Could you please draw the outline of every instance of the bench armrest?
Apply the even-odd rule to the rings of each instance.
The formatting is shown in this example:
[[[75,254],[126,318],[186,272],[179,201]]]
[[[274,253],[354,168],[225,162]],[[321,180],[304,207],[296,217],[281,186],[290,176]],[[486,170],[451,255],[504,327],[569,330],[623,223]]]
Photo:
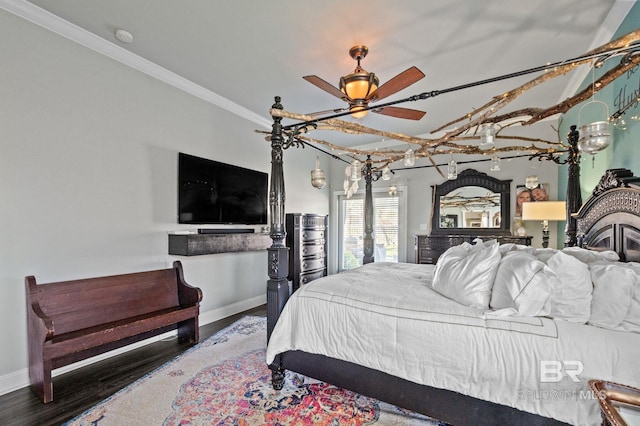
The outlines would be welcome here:
[[[173,264],[173,266],[178,284],[178,295],[180,306],[184,307],[191,306],[198,306],[202,299],[202,292],[200,288],[189,285],[185,280],[184,277],[182,265],[180,261],[176,260]]]
[[[39,304],[38,294],[36,281],[34,276],[27,276],[25,279],[25,283],[27,303],[28,334],[38,338],[37,340],[43,342],[46,340],[50,340],[55,334],[55,328],[52,319],[45,314]]]

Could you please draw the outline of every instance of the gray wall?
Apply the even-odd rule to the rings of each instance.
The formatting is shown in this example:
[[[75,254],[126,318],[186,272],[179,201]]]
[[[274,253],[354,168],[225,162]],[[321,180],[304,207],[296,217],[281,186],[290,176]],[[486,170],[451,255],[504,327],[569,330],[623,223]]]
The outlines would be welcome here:
[[[167,254],[167,233],[174,231],[198,228],[176,224],[177,155],[179,151],[266,172],[270,172],[270,148],[263,136],[255,133],[259,125],[186,93],[4,11],[0,10],[0,181],[0,238],[0,330],[4,343],[0,349],[0,394],[27,384],[27,352],[24,276],[34,274],[40,283],[169,267],[176,258]],[[267,261],[265,252],[220,254],[182,259],[187,281],[204,289],[201,322],[208,322],[265,302]],[[341,189],[345,164],[321,155],[321,166],[330,176],[330,185],[321,190],[310,187],[309,180],[317,152],[311,149],[292,149],[285,152],[286,212],[330,213],[331,194]],[[433,168],[399,172],[397,176],[408,184],[407,261],[413,261],[413,234],[430,232],[431,186],[444,180]],[[541,181],[549,183],[555,198],[557,183],[557,165],[520,160],[504,162],[502,172],[488,172],[488,162],[469,166],[503,179],[513,179],[513,189],[529,174],[538,174]],[[549,122],[536,130],[538,137],[553,138]],[[535,246],[540,244],[540,225],[529,224]],[[274,99],[265,99],[265,116]]]
[[[40,283],[169,267],[176,258],[167,254],[167,233],[196,227],[176,224],[177,155],[180,151],[265,172],[270,172],[270,145],[255,130],[260,126],[132,69],[0,9],[0,176],[0,239],[0,331],[3,341],[0,350],[0,394],[27,383],[27,351],[24,276],[34,274]],[[263,251],[182,258],[186,279],[204,291],[201,321],[207,322],[264,303],[267,277],[267,256]],[[316,190],[309,185],[309,172],[315,165],[315,154],[309,150],[292,150],[286,153],[287,210],[328,213],[328,189]],[[265,98],[265,118],[273,100]],[[325,169],[329,160],[321,159]]]

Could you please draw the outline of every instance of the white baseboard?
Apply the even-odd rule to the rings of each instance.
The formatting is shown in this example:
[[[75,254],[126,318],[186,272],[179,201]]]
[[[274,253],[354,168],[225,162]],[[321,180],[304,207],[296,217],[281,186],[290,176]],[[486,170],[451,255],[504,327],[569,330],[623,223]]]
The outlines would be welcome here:
[[[201,326],[253,308],[262,305],[266,303],[266,294],[228,305],[209,311],[200,314],[199,319],[199,323]],[[176,336],[176,332],[165,333],[115,350],[57,369],[52,372],[53,377],[85,366],[129,351],[163,339],[168,339]],[[0,376],[0,395],[6,394],[29,385],[28,368]]]

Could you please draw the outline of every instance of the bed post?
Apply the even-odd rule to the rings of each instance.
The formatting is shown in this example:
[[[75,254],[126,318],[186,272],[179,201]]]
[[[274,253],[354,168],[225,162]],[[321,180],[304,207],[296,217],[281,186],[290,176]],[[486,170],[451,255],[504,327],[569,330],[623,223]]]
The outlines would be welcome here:
[[[570,148],[569,149],[567,161],[568,165],[568,177],[566,197],[566,213],[567,217],[565,230],[566,238],[564,242],[564,247],[571,247],[577,245],[577,223],[573,213],[577,213],[582,204],[580,184],[580,153],[578,146],[579,133],[576,129],[576,125],[571,125],[567,137]]]
[[[277,320],[289,296],[289,284],[287,279],[288,271],[288,249],[285,245],[285,238],[286,234],[284,221],[285,215],[285,191],[283,171],[283,131],[280,117],[272,117],[273,121],[271,137],[271,177],[269,195],[270,219],[270,236],[273,244],[267,250],[268,258],[267,307],[267,342],[270,337]],[[272,371],[272,381],[274,389],[281,389],[284,383],[284,372],[282,368],[280,356],[277,356],[274,362],[270,367]],[[275,97],[274,109],[283,109],[279,97]]]
[[[372,179],[373,181],[372,163],[371,156],[368,154],[363,171],[365,182],[365,193],[364,216],[364,225],[363,250],[364,254],[363,259],[363,264],[366,264],[374,262],[374,255],[373,220]]]

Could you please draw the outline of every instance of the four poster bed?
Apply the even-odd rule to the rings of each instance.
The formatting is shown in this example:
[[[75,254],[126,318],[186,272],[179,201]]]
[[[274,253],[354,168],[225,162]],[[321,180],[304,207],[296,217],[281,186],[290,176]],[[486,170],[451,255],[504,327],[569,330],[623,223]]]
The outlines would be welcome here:
[[[580,246],[557,250],[484,242],[452,248],[434,265],[370,263],[356,269],[316,280],[290,295],[287,279],[287,249],[284,245],[284,181],[282,171],[282,119],[275,116],[272,135],[271,234],[274,243],[268,250],[269,281],[267,287],[268,337],[267,362],[272,370],[274,388],[282,388],[286,369],[430,416],[453,425],[516,424],[598,424],[600,416],[597,400],[589,393],[588,380],[599,379],[640,387],[640,370],[635,366],[640,356],[640,265],[632,262],[640,262],[640,189],[630,171],[610,170],[580,210],[578,151],[570,153],[567,201],[569,216],[567,246]]]

